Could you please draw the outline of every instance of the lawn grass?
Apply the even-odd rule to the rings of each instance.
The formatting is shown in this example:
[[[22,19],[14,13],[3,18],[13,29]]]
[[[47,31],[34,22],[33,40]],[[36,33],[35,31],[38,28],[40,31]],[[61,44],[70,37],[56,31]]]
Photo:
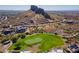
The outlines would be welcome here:
[[[40,52],[45,52],[52,48],[57,47],[55,46],[60,46],[64,45],[64,42],[60,36],[55,35],[51,34],[47,34],[39,33],[40,34],[35,34],[28,36],[27,36],[23,39],[18,40],[18,41],[9,48],[9,50],[14,50],[14,48],[17,48],[15,47],[20,46],[21,47],[20,51],[22,51],[26,49],[28,48],[26,47],[32,46],[34,44],[40,44],[39,48]]]

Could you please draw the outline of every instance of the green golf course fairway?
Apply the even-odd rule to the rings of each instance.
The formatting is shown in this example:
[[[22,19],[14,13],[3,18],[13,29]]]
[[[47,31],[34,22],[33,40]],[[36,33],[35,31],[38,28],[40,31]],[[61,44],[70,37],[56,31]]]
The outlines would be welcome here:
[[[38,34],[33,34],[29,36],[27,36],[23,39],[18,40],[18,41],[9,48],[9,50],[15,50],[16,47],[20,47],[19,51],[23,51],[24,50],[28,48],[26,47],[29,47],[30,45],[30,47],[35,44],[40,44],[39,48],[40,52],[45,52],[51,49],[52,48],[59,46],[65,45],[64,44],[64,42],[60,36],[55,35],[51,34],[46,34],[40,33]]]

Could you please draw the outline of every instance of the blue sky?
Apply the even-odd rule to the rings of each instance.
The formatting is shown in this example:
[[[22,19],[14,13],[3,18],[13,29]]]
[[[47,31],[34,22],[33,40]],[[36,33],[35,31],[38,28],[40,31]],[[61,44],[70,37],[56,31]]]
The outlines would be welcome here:
[[[64,10],[79,10],[79,5],[37,5],[37,6],[42,8],[46,10],[57,10],[55,11],[59,10],[57,11]],[[26,10],[30,9],[30,5],[0,5],[0,10]]]

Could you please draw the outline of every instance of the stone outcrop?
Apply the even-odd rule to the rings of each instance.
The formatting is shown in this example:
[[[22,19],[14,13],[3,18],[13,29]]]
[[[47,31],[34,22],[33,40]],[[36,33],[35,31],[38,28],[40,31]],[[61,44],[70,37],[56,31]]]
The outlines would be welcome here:
[[[31,5],[31,10],[38,14],[42,14],[45,18],[50,19],[50,16],[44,11],[45,10],[34,5]]]

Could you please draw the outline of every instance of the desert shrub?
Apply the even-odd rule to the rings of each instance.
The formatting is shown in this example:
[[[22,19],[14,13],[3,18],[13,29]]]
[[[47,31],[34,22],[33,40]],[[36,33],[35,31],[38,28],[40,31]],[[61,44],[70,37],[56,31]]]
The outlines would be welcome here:
[[[21,34],[21,38],[23,39],[27,36],[24,34],[25,33]]]

